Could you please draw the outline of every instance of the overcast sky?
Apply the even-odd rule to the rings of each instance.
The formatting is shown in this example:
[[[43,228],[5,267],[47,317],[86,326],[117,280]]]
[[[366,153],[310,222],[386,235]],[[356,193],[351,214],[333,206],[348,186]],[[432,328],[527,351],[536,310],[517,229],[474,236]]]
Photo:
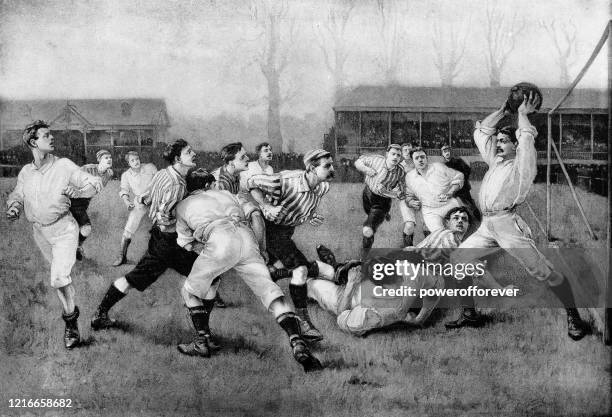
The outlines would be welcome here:
[[[167,100],[170,113],[208,117],[222,113],[263,113],[266,93],[265,80],[252,58],[262,41],[245,1],[166,0],[70,1],[2,0],[0,32],[0,96],[7,98],[64,98],[161,97]],[[401,83],[431,86],[440,85],[440,77],[434,65],[433,26],[440,25],[446,38],[452,32],[455,39],[466,39],[467,46],[456,85],[487,86],[484,1],[421,1],[401,1],[394,12],[403,33],[398,79]],[[526,80],[545,86],[558,86],[559,75],[553,42],[538,25],[539,21],[571,22],[577,29],[577,60],[569,72],[573,78],[587,59],[602,33],[609,18],[609,6],[606,0],[529,1],[495,1],[496,7],[509,18],[514,12],[525,19],[525,28],[516,36],[517,46],[509,58],[501,77],[502,84],[507,85]],[[289,1],[289,15],[284,19],[282,36],[287,38],[288,28],[293,25],[295,34],[291,46],[291,61],[281,80],[283,90],[291,92],[291,100],[284,105],[283,112],[299,115],[329,109],[333,86],[331,75],[325,68],[317,34],[326,21],[328,1]],[[377,58],[381,49],[375,1],[359,1],[350,18],[346,32],[350,52],[346,67],[348,85],[379,84],[384,80]],[[607,88],[606,49],[580,86]]]

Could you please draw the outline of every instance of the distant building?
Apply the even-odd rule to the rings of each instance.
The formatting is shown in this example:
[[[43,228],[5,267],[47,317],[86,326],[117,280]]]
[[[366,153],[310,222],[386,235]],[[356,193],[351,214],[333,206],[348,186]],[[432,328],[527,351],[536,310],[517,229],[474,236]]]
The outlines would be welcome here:
[[[333,108],[335,117],[334,138],[325,143],[332,143],[339,158],[345,157],[350,158],[363,153],[380,152],[390,143],[413,142],[427,149],[430,155],[439,155],[439,145],[443,143],[451,144],[457,154],[468,160],[480,160],[473,141],[473,131],[476,120],[480,120],[499,107],[509,91],[509,87],[493,88],[413,87],[399,86],[359,86],[340,97]],[[604,163],[607,158],[607,103],[608,95],[605,90],[589,89],[576,89],[552,119],[552,135],[564,158],[570,160],[589,160],[593,163]],[[567,89],[543,88],[544,102],[541,110],[531,118],[539,133],[536,142],[539,158],[545,158],[547,139],[547,113],[566,93]],[[512,123],[509,118],[503,122]]]
[[[56,146],[59,154],[69,154],[75,157],[84,157],[102,148],[107,148],[117,153],[122,153],[122,148],[135,149],[153,147],[156,143],[165,141],[170,124],[164,99],[128,99],[88,99],[66,100],[28,100],[0,101],[0,150],[11,148],[22,143],[21,138],[24,127],[34,120],[42,119],[50,123],[52,132],[56,139]]]

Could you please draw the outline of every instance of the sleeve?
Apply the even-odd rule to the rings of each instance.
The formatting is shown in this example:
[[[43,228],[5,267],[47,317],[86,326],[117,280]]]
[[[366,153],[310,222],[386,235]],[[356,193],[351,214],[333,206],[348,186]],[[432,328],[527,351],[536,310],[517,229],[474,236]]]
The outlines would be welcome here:
[[[189,226],[185,217],[184,211],[180,205],[177,209],[176,231],[177,233],[177,243],[180,247],[184,247],[194,241],[193,232]]]
[[[451,186],[456,185],[460,188],[464,185],[464,174],[461,172],[452,168],[448,167],[444,164],[440,164],[440,167],[449,181]]]
[[[142,200],[143,204],[148,205],[152,204],[151,203],[151,191],[154,183],[155,183],[160,180],[161,176],[163,175],[163,171],[157,171],[153,177],[151,181],[144,192],[139,196]]]
[[[129,197],[131,189],[128,178],[128,171],[127,171],[122,174],[121,178],[119,195],[122,199],[125,196]]]
[[[180,196],[176,187],[167,187],[164,191],[159,201],[157,213],[157,224],[165,226],[170,226],[176,223],[175,217],[172,213],[173,209],[180,200]]]
[[[227,191],[231,192],[231,185],[226,177],[222,176],[221,175],[215,183],[215,189],[222,191],[224,190]]]
[[[17,178],[17,182],[15,187],[13,191],[9,195],[7,201],[7,208],[12,208],[10,207],[17,206],[21,210],[24,204],[24,193],[23,189],[24,185],[23,175],[24,170],[23,167]]]
[[[91,190],[88,189],[86,193],[83,193],[81,197],[86,198],[92,197],[97,193],[94,186],[93,187],[94,182],[98,181],[100,178],[87,172],[85,167],[81,168],[77,166],[74,162],[66,158],[62,158],[62,162],[65,168],[70,172],[69,183],[77,188],[81,189],[89,185],[91,186]]]
[[[383,322],[382,318],[376,310],[359,305],[349,310],[346,310],[339,314],[337,318],[337,323],[340,329],[345,332],[358,336],[362,336],[369,331],[381,327]]]
[[[519,143],[516,151],[515,164],[516,175],[518,175],[518,193],[512,204],[514,206],[524,201],[535,179],[537,171],[537,152],[535,148],[535,138],[537,135],[537,130],[532,126],[523,128],[516,131]]]
[[[474,133],[474,140],[484,161],[489,165],[491,165],[495,158],[496,152],[496,139],[493,135],[495,134],[496,130],[495,128],[482,125],[480,121],[476,121],[476,127]]]
[[[248,179],[247,184],[249,190],[258,189],[265,194],[273,197],[274,198],[280,198],[282,191],[281,175],[279,174],[267,175],[263,174],[255,175]]]
[[[407,205],[410,201],[414,200],[418,200],[418,199],[413,189],[411,188],[410,181],[409,173],[405,173],[404,184],[404,191],[406,195],[404,201]]]

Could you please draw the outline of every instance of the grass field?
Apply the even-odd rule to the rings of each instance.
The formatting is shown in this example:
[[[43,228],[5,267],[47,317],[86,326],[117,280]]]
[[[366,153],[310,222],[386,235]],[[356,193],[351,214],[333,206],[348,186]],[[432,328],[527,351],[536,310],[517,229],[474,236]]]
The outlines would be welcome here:
[[[439,311],[430,325],[420,330],[397,329],[356,339],[338,331],[333,317],[313,305],[310,309],[313,320],[326,337],[315,350],[327,369],[319,373],[305,375],[293,361],[283,333],[243,283],[229,275],[220,287],[230,307],[214,310],[210,323],[223,342],[224,351],[210,359],[186,358],[177,353],[175,345],[191,337],[190,323],[178,295],[182,279],[175,272],[168,272],[145,293],[131,292],[111,313],[125,323],[124,331],[91,332],[88,321],[110,282],[131,267],[111,268],[126,213],[117,195],[118,182],[114,181],[93,201],[90,210],[95,232],[85,245],[87,259],[72,270],[81,314],[80,327],[87,346],[67,353],[63,348],[59,301],[47,285],[48,270],[32,238],[31,227],[24,219],[14,223],[1,220],[0,325],[0,415],[130,415],[179,416],[198,415],[387,416],[528,415],[607,415],[610,411],[610,348],[604,346],[596,334],[574,343],[566,335],[565,315],[557,309],[525,310],[507,306],[489,312],[487,327],[447,332],[441,322],[454,312]],[[325,243],[342,259],[358,254],[363,215],[360,203],[361,184],[334,184],[320,211],[328,219],[322,227],[302,226],[295,235],[309,257],[315,257],[314,244]],[[555,235],[566,245],[605,247],[606,199],[580,191],[579,195],[597,233],[604,240],[590,241],[564,187],[558,185],[555,189]],[[72,398],[72,409],[41,410],[8,408],[10,398]],[[374,245],[378,247],[400,246],[399,213],[394,204],[391,222],[383,225]],[[145,251],[147,227],[143,224],[128,255],[133,262]],[[537,186],[529,199],[537,213],[544,216],[542,187]],[[525,272],[511,263],[500,282],[526,278]],[[3,206],[15,179],[0,179]],[[538,238],[542,237],[528,211],[522,214]]]

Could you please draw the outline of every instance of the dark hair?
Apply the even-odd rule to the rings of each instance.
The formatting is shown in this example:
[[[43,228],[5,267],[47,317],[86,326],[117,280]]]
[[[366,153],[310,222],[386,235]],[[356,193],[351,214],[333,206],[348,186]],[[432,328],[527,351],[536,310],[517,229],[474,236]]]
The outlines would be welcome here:
[[[226,164],[233,160],[238,152],[243,148],[243,146],[241,142],[235,142],[224,146],[221,150],[221,157],[223,160],[225,164]]]
[[[414,153],[421,152],[425,153],[427,157],[427,154],[423,148],[419,146],[414,148],[410,151],[410,158],[412,158]]]
[[[460,206],[462,207],[455,207],[451,209],[445,214],[444,219],[445,221],[449,221],[452,215],[456,213],[461,212],[466,214],[470,223],[472,222],[472,217],[469,211],[466,207]]]
[[[259,154],[262,148],[265,147],[271,147],[271,145],[267,142],[263,142],[259,144],[258,144],[255,149],[256,153]]]
[[[518,140],[516,137],[515,133],[516,129],[512,126],[511,125],[507,125],[502,127],[497,130],[497,134],[503,134],[508,136],[509,138],[515,145],[518,144]]]
[[[181,152],[185,147],[189,146],[188,142],[181,138],[176,140],[172,143],[167,145],[162,155],[163,159],[169,163],[174,164],[176,157],[180,158]]]
[[[202,168],[192,169],[187,175],[186,178],[186,188],[188,193],[198,190],[202,189],[206,189],[215,181],[215,177],[209,172]]]
[[[30,141],[34,140],[34,141],[38,139],[37,134],[38,130],[42,128],[49,128],[49,124],[42,120],[36,120],[25,127],[23,134],[23,142],[30,148],[34,148]]]
[[[414,147],[414,144],[411,142],[406,142],[401,144],[401,148],[403,149],[403,148],[408,146],[412,148]]]

